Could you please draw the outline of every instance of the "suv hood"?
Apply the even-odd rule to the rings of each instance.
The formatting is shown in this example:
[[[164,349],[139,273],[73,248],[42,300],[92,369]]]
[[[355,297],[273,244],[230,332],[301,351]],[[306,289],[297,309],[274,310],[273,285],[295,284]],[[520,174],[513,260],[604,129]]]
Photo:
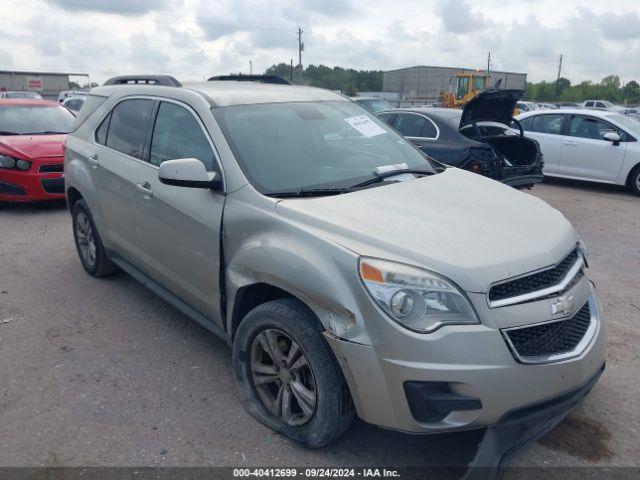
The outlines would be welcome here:
[[[63,145],[67,135],[65,134],[56,134],[54,135],[12,135],[0,136],[0,147],[4,147],[7,151],[7,155],[14,153],[30,159],[52,157],[63,157]]]
[[[440,174],[335,196],[304,199],[289,199],[278,201],[276,208],[278,215],[302,228],[362,255],[388,259],[422,267],[447,276],[468,292],[485,292],[493,282],[539,269],[557,263],[575,247],[578,237],[573,227],[561,213],[537,198],[478,175],[454,168],[449,168]]]
[[[510,125],[517,101],[524,95],[524,90],[508,89],[490,89],[481,92],[466,104],[463,110],[459,126],[460,129],[466,125],[481,121],[492,121],[501,123],[506,125]]]

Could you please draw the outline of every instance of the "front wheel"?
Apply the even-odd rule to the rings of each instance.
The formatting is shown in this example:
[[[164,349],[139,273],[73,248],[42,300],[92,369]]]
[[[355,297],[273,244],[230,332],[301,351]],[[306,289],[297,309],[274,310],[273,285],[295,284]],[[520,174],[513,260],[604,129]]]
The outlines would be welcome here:
[[[341,371],[321,333],[317,320],[306,306],[294,299],[280,299],[260,305],[250,312],[241,323],[234,339],[233,358],[234,368],[243,402],[248,411],[263,424],[303,445],[314,448],[326,445],[343,433],[349,426],[354,416],[354,411],[349,392]]]
[[[630,176],[629,181],[629,187],[632,192],[640,196],[640,166],[637,166],[633,171]]]

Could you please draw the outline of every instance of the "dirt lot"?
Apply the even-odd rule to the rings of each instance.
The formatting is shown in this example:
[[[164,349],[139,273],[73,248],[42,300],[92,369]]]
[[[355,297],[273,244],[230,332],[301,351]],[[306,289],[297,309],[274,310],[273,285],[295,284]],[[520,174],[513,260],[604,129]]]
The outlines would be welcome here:
[[[106,280],[95,280],[83,272],[73,245],[69,213],[60,206],[0,207],[0,466],[128,466],[371,465],[464,465],[475,451],[478,436],[475,432],[432,437],[402,435],[357,422],[347,434],[331,446],[314,452],[300,448],[254,421],[239,405],[230,366],[230,351],[225,344],[122,273]],[[608,368],[585,403],[555,430],[517,458],[520,465],[640,465],[640,413],[637,406],[640,395],[640,200],[618,188],[566,182],[549,182],[537,187],[533,192],[563,212],[580,231],[590,251],[591,277],[595,280],[608,325]]]

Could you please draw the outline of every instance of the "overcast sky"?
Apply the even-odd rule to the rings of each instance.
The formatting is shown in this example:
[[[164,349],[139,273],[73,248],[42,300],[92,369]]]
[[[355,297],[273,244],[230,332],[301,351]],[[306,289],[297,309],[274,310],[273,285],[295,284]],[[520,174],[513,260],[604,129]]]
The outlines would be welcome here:
[[[256,73],[275,63],[297,61],[297,26],[302,25],[305,48],[303,63],[383,70],[422,64],[461,67],[485,68],[488,50],[492,51],[493,69],[528,73],[530,81],[551,80],[556,77],[559,54],[564,53],[563,74],[575,83],[584,80],[598,81],[608,74],[617,74],[625,81],[640,78],[640,1],[631,0],[260,0],[2,0],[0,39],[0,69],[10,69],[87,72],[96,83],[116,74],[148,72],[172,74],[183,80],[202,79],[208,75],[248,71],[251,59]]]

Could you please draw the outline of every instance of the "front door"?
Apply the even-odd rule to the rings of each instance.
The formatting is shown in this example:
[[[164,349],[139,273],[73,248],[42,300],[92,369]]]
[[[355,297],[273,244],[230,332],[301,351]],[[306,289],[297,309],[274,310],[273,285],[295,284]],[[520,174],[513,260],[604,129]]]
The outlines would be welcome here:
[[[616,181],[623,163],[626,152],[626,142],[622,141],[617,145],[604,139],[605,133],[616,132],[624,138],[626,134],[607,122],[589,115],[572,115],[567,132],[562,141],[562,154],[558,172],[562,176],[592,180],[610,182]]]
[[[178,187],[162,184],[158,177],[158,167],[163,161],[182,158],[196,158],[204,163],[208,171],[220,171],[211,141],[196,113],[185,105],[167,101],[160,101],[149,143],[149,168],[144,181],[147,191],[139,227],[142,243],[144,271],[153,279],[214,323],[221,323],[219,278],[220,268],[221,223],[225,196],[207,189]]]

